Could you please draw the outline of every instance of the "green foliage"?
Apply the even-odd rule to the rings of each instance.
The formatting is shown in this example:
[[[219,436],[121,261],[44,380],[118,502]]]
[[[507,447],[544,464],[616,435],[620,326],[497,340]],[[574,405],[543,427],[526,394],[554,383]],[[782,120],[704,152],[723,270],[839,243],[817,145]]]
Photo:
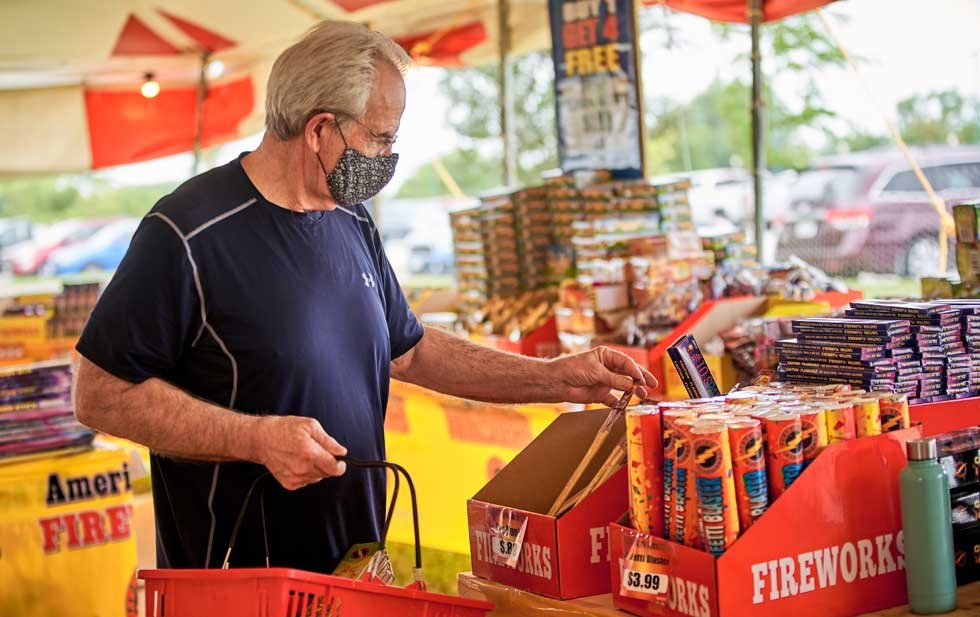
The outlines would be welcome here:
[[[447,119],[450,125],[464,140],[464,147],[443,157],[443,163],[463,191],[469,195],[476,195],[502,185],[502,155],[499,139],[500,135],[498,65],[448,70],[439,87],[451,102]],[[555,130],[553,81],[555,73],[549,52],[535,52],[514,59],[512,63],[512,80],[514,109],[512,134],[516,140],[517,167],[516,172],[519,184],[539,183],[542,171],[557,167],[557,146]],[[398,194],[400,198],[442,196],[448,192],[430,164],[423,167],[403,185]]]
[[[442,158],[442,163],[453,178],[467,195],[478,195],[499,186],[501,161],[499,156],[484,155],[474,149],[466,148],[453,151]],[[422,198],[442,196],[450,193],[437,173],[432,162],[423,166],[399,188],[396,198]]]
[[[942,90],[907,98],[899,102],[897,106],[899,129],[907,142],[913,144],[932,144],[959,143],[973,144],[980,143],[980,99],[973,97],[966,97],[953,90]]]
[[[104,182],[85,177],[29,177],[0,182],[0,215],[26,217],[35,222],[46,223],[69,218],[94,218],[112,216],[125,216],[142,217],[162,196],[175,189],[176,183],[142,186],[112,187]]]

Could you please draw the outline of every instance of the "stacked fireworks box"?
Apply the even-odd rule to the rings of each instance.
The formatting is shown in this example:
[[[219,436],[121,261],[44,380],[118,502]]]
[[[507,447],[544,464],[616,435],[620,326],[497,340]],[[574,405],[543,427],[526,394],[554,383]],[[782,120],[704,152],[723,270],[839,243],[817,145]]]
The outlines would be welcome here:
[[[837,318],[808,318],[793,320],[791,326],[796,338],[776,342],[780,362],[778,372],[780,379],[792,383],[828,383],[843,382],[868,390],[895,391],[901,365],[903,381],[898,391],[911,396],[917,396],[919,391],[919,372],[916,355],[912,347],[911,325],[908,320],[900,320]]]
[[[971,389],[980,394],[980,299],[953,299],[951,300],[942,300],[943,303],[947,303],[960,310],[962,334],[962,339],[971,361]]]
[[[454,247],[454,267],[457,289],[460,299],[460,308],[463,312],[468,313],[484,305],[489,297],[488,280],[482,232],[482,214],[479,207],[451,212],[450,218]]]
[[[487,273],[487,287],[490,297],[509,297],[517,295],[521,291],[520,264],[518,254],[514,207],[511,194],[485,198],[481,200],[481,230]]]
[[[93,432],[75,421],[70,395],[71,375],[71,364],[49,362],[5,368],[0,373],[0,459],[13,456],[33,454],[63,448],[88,445],[94,437]]]
[[[846,312],[846,316],[861,319],[901,319],[910,321],[913,356],[896,362],[896,367],[918,361],[920,365],[920,386],[916,402],[933,402],[973,396],[975,392],[971,356],[963,339],[962,311],[948,303],[942,302],[919,303],[876,300],[852,302],[850,307]]]
[[[550,249],[552,244],[551,230],[552,226],[552,215],[547,203],[547,189],[542,186],[523,189],[514,193],[512,198],[515,217],[515,229],[520,282],[521,289],[525,291],[538,289],[551,283],[548,269]]]

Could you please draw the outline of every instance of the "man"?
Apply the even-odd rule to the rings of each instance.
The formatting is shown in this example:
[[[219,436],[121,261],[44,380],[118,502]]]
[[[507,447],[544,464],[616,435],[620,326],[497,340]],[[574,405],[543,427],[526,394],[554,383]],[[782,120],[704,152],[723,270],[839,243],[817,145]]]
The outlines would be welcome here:
[[[272,564],[329,573],[352,544],[377,539],[385,498],[383,473],[347,468],[335,458],[385,459],[383,425],[390,377],[458,396],[493,402],[559,401],[615,403],[613,391],[654,380],[624,355],[604,349],[553,360],[530,359],[483,348],[437,330],[424,330],[409,308],[384,253],[378,233],[361,202],[377,193],[391,179],[397,155],[391,154],[406,98],[402,75],[410,60],[396,44],[358,24],[325,21],[279,57],[270,74],[266,105],[267,131],[258,150],[192,179],[161,200],[143,220],[120,267],[99,301],[80,340],[74,405],[80,422],[150,447],[160,567],[216,567],[222,562],[235,518],[251,483],[267,468],[278,482],[266,481],[264,502]],[[231,562],[235,566],[265,565],[259,509],[248,510]]]

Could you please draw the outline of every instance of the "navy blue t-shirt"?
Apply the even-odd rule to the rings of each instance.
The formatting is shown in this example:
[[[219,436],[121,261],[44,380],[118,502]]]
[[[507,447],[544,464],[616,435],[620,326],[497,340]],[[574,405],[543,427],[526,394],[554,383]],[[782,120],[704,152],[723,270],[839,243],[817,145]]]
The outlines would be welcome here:
[[[141,223],[122,262],[94,310],[76,349],[86,358],[117,377],[136,384],[157,377],[201,399],[246,413],[312,416],[357,459],[385,458],[383,427],[390,377],[390,361],[411,349],[422,338],[422,327],[410,310],[382,247],[380,237],[363,205],[326,212],[297,213],[264,200],[237,160],[192,179],[161,200]],[[383,472],[349,468],[346,475],[290,492],[267,477],[264,501],[272,564],[329,573],[352,543],[377,540],[384,517],[385,479]],[[221,565],[235,518],[251,482],[266,469],[254,464],[181,461],[151,453],[159,567],[204,567],[211,521],[208,503],[211,490],[216,525],[209,567]],[[230,561],[234,567],[264,566],[260,511],[253,497]]]

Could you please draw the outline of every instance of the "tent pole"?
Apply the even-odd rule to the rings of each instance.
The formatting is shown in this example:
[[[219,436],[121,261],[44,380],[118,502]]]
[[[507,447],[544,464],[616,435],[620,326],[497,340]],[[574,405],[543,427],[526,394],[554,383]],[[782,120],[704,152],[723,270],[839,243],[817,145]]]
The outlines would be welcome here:
[[[206,70],[209,60],[210,52],[205,51],[201,56],[201,61],[197,86],[197,92],[195,110],[195,129],[193,147],[193,162],[192,175],[197,175],[200,171],[200,164],[202,156],[203,105],[205,99],[207,94],[207,83]]]
[[[749,0],[749,18],[751,29],[752,95],[751,108],[752,144],[752,172],[754,192],[754,234],[758,260],[765,262],[764,243],[765,220],[764,216],[762,171],[766,166],[763,139],[763,109],[765,105],[759,41],[759,32],[762,19],[762,10],[763,0]]]
[[[509,0],[498,0],[498,46],[499,62],[498,66],[499,84],[499,119],[503,153],[503,161],[502,180],[505,186],[512,187],[516,184],[515,166],[516,162],[513,135],[513,94],[512,80],[508,57],[511,46],[511,32],[509,23],[510,11]]]

